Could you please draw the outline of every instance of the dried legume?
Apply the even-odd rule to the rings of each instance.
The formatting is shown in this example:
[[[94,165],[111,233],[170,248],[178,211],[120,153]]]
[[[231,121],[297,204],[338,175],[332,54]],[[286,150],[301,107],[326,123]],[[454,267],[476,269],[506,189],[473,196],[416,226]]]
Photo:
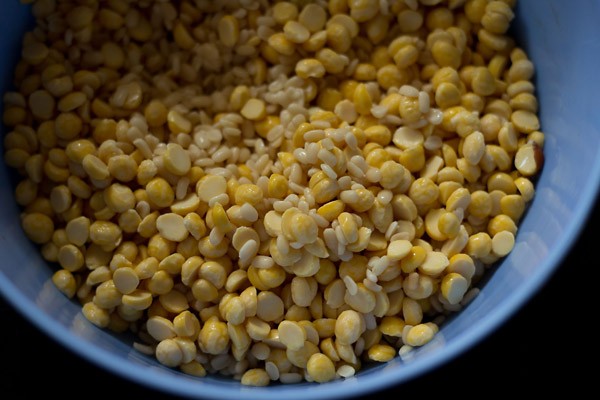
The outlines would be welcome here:
[[[522,217],[535,194],[535,179],[543,167],[544,133],[540,130],[532,61],[508,34],[515,2],[492,0],[277,1],[235,0],[226,2],[98,1],[34,0],[39,25],[23,37],[21,57],[14,90],[4,94],[4,162],[22,178],[15,188],[15,200],[22,208],[22,228],[47,261],[57,265],[51,280],[60,292],[82,305],[82,313],[93,325],[121,332],[129,327],[140,336],[134,348],[190,375],[223,374],[251,386],[308,381],[323,382],[351,377],[367,362],[387,362],[431,341],[440,329],[436,323],[471,301],[483,270],[513,251]]]

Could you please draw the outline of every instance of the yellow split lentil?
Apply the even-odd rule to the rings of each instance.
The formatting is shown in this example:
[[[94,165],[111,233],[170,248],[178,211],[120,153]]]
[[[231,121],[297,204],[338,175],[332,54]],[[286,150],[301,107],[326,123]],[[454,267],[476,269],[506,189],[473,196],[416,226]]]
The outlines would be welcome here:
[[[231,1],[112,1],[32,0],[37,27],[24,35],[12,90],[4,95],[4,161],[20,179],[14,190],[24,232],[55,270],[51,280],[59,291],[79,304],[89,323],[120,332],[128,328],[140,337],[134,348],[152,352],[159,363],[197,377],[220,373],[251,386],[307,381],[320,383],[352,376],[366,363],[385,363],[433,340],[446,316],[464,308],[483,271],[511,252],[517,240],[518,226],[535,194],[535,180],[543,166],[544,135],[537,113],[533,62],[508,34],[516,2],[499,0]]]

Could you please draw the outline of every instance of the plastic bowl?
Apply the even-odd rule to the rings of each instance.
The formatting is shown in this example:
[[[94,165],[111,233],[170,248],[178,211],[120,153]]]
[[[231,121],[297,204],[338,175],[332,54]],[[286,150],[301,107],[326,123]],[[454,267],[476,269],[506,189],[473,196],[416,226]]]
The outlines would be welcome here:
[[[0,193],[0,255],[0,294],[39,329],[76,354],[98,366],[133,382],[177,396],[218,399],[332,399],[363,395],[401,384],[440,366],[469,349],[500,327],[534,295],[554,272],[574,244],[595,203],[600,179],[600,116],[596,109],[596,95],[600,90],[596,67],[600,52],[600,24],[600,3],[594,0],[567,2],[560,0],[521,0],[517,7],[517,19],[512,23],[518,42],[528,53],[536,65],[536,84],[542,129],[546,133],[545,164],[537,185],[537,194],[520,226],[514,251],[488,277],[479,296],[445,324],[432,342],[414,352],[410,360],[396,360],[360,371],[354,378],[322,384],[307,383],[266,387],[245,387],[232,380],[211,376],[199,379],[160,366],[155,360],[132,349],[130,338],[109,333],[92,325],[82,316],[79,306],[57,291],[50,280],[51,270],[39,255],[38,250],[22,233],[19,222],[19,210],[13,199],[10,175],[1,158],[4,151],[0,147],[0,181],[4,183]],[[28,9],[13,0],[3,4],[0,16],[0,91],[4,92],[9,86],[14,66],[20,52],[20,36],[30,23]]]

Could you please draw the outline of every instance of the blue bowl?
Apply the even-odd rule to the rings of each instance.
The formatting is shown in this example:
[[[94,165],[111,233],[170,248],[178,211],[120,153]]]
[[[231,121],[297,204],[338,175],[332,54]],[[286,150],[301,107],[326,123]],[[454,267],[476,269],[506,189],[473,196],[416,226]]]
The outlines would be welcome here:
[[[527,52],[536,65],[536,84],[542,128],[546,135],[544,168],[537,182],[535,198],[520,225],[514,250],[488,277],[479,296],[443,326],[433,341],[414,352],[409,360],[394,359],[390,362],[362,370],[354,377],[322,384],[305,383],[262,388],[242,386],[234,380],[213,376],[198,379],[161,366],[152,358],[133,350],[130,338],[113,334],[92,325],[82,316],[80,306],[60,293],[51,282],[51,270],[41,257],[37,249],[23,234],[19,222],[19,211],[13,197],[9,170],[4,165],[0,140],[0,181],[5,183],[0,193],[0,294],[37,328],[62,345],[95,365],[138,384],[178,396],[213,399],[330,399],[364,395],[404,383],[446,363],[474,346],[501,326],[534,295],[555,271],[574,244],[595,204],[600,180],[600,116],[597,112],[596,94],[600,92],[600,81],[596,79],[600,56],[600,3],[594,0],[567,2],[560,0],[521,0],[517,6],[517,19],[512,23],[518,42]],[[30,26],[29,9],[12,0],[3,3],[0,19],[0,92],[9,89],[14,66],[20,53],[20,38],[25,29]]]

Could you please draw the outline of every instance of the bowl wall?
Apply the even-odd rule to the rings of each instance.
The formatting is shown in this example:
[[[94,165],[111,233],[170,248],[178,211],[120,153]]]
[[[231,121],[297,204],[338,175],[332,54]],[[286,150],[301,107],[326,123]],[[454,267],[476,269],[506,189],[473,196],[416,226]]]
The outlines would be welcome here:
[[[70,350],[99,366],[132,381],[176,395],[212,399],[329,399],[356,396],[402,383],[433,368],[439,367],[452,358],[469,349],[514,314],[543,284],[559,265],[572,246],[595,202],[600,180],[600,115],[597,111],[596,101],[600,86],[597,76],[600,54],[600,2],[593,0],[566,1],[558,0],[520,0],[517,7],[517,18],[513,24],[518,43],[526,50],[536,66],[536,85],[542,129],[546,135],[544,168],[537,184],[537,194],[519,228],[515,249],[487,278],[479,296],[457,315],[448,321],[431,343],[415,351],[408,361],[396,360],[364,370],[352,378],[319,385],[310,383],[262,388],[244,387],[233,381],[218,377],[194,378],[159,365],[155,360],[132,349],[130,338],[111,334],[92,325],[81,314],[79,305],[69,300],[56,289],[50,280],[52,271],[40,256],[36,247],[26,239],[20,228],[18,208],[14,201],[11,173],[2,160],[4,150],[0,141],[0,252],[0,293],[20,312],[41,330]],[[9,89],[14,65],[20,53],[20,39],[24,29],[30,26],[29,9],[12,0],[3,2],[0,22],[0,93]]]

